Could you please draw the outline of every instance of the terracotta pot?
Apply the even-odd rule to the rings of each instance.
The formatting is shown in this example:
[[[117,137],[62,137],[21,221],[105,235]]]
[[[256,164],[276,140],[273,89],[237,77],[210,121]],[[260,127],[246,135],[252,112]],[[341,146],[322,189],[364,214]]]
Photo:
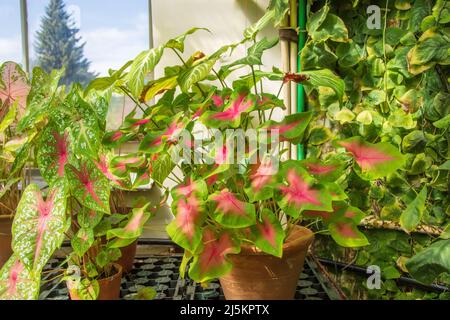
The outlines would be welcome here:
[[[12,226],[13,218],[7,217],[0,217],[0,268],[5,264],[13,253],[11,246],[12,238],[12,230],[11,232]]]
[[[132,269],[133,271],[134,263],[134,259],[136,254],[137,244],[137,239],[136,241],[125,247],[120,248],[121,254],[121,256],[115,263],[119,264],[122,268],[122,272],[125,273],[129,273]],[[93,247],[91,247],[88,251],[91,257],[95,259],[96,255],[97,257],[98,252],[97,248]],[[102,237],[101,242],[102,244],[106,244],[107,241],[105,237]]]
[[[122,266],[123,272],[124,273],[128,273],[133,270],[134,260],[136,253],[137,245],[137,241],[136,241],[126,247],[120,248],[121,252],[121,256],[117,262],[116,263]]]
[[[281,259],[262,252],[255,247],[251,246],[242,246],[240,254],[228,256],[233,265],[232,271],[228,274],[220,278],[221,285],[227,300],[290,300],[294,298],[297,284],[300,274],[303,269],[305,257],[308,249],[314,238],[313,232],[306,228],[299,226],[294,226],[294,228],[283,246],[283,255]]]
[[[120,300],[120,293],[122,274],[122,267],[119,265],[114,263],[113,265],[116,272],[115,274],[107,278],[102,279],[98,280],[99,288],[99,294],[97,300]],[[69,293],[71,300],[81,300],[75,290],[69,287]]]

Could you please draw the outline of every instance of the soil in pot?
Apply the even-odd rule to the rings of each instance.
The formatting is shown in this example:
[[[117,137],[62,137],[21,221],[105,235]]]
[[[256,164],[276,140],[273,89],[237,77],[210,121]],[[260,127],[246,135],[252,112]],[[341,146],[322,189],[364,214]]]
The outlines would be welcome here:
[[[122,267],[117,263],[112,264],[114,272],[110,277],[104,278],[98,280],[99,288],[99,294],[97,300],[120,300],[120,294],[122,274]],[[72,290],[68,282],[69,293],[71,300],[81,300],[74,288]]]
[[[1,217],[0,215],[0,268],[4,265],[13,253],[11,246],[12,238],[12,230],[11,232],[13,219],[9,217]]]
[[[308,249],[314,238],[313,232],[306,228],[299,226],[294,226],[294,228],[283,246],[283,255],[281,259],[264,253],[252,246],[242,246],[240,254],[228,256],[233,265],[232,271],[228,274],[220,278],[220,281],[226,300],[290,300],[294,298],[297,284],[300,274],[303,269],[305,257]]]

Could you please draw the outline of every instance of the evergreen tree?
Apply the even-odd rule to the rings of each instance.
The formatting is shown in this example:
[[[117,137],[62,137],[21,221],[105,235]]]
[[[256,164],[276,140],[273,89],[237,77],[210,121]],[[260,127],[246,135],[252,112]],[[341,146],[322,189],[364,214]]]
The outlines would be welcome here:
[[[46,9],[46,13],[42,20],[40,29],[37,33],[37,42],[35,46],[37,57],[37,64],[47,72],[56,69],[65,68],[65,75],[61,80],[61,84],[69,85],[73,82],[78,82],[85,85],[97,75],[88,71],[90,63],[84,56],[84,47],[85,43],[80,44],[81,38],[77,36],[79,31],[76,27],[72,17],[68,14],[63,0],[51,0]]]

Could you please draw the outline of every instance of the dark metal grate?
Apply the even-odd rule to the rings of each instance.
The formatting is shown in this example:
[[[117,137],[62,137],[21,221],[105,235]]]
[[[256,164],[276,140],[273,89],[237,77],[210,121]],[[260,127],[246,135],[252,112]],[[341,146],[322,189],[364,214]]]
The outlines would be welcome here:
[[[141,288],[151,286],[158,292],[156,299],[173,300],[224,300],[224,296],[222,290],[218,281],[209,282],[207,289],[189,279],[181,279],[179,272],[179,267],[181,263],[182,257],[177,255],[171,256],[152,256],[135,259],[134,268],[130,273],[123,276],[121,288],[121,299],[132,299],[133,295]],[[337,299],[338,295],[334,292],[330,291],[330,287],[326,284],[315,266],[315,263],[307,259],[304,269],[300,276],[297,287],[295,299],[302,300],[324,300]],[[41,291],[40,299],[53,300],[68,300],[68,291],[65,283],[58,280],[47,281],[55,275],[50,270],[60,269],[62,261],[53,258],[45,268],[48,272],[43,280]]]

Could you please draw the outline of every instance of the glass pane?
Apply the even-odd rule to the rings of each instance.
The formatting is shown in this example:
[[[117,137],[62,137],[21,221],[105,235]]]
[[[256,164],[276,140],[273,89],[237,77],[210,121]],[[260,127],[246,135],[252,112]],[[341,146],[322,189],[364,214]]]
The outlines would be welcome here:
[[[131,5],[128,1],[92,0],[33,0],[29,2],[30,45],[32,64],[42,66],[46,69],[51,67],[58,68],[65,65],[67,72],[67,83],[78,81],[85,83],[95,75],[104,76],[108,74],[108,68],[117,69],[140,52],[148,48],[148,7],[147,0],[133,0]],[[79,42],[73,39],[79,37]]]
[[[7,61],[14,61],[18,63],[22,63],[21,44],[21,34],[20,11],[20,5],[18,0],[2,0],[0,3],[1,22],[0,35],[0,63]]]
[[[38,65],[48,71],[54,68],[66,67],[66,76],[62,82],[69,85],[73,82],[79,82],[85,85],[95,76],[107,76],[109,69],[118,69],[128,61],[132,59],[142,51],[148,49],[149,44],[148,11],[148,0],[133,0],[131,5],[128,1],[93,0],[28,0],[29,8],[30,38],[30,54],[32,67]],[[135,105],[124,96],[114,95],[108,115],[108,129],[115,129],[121,124],[123,115],[129,113]],[[78,42],[73,38],[79,38]]]

